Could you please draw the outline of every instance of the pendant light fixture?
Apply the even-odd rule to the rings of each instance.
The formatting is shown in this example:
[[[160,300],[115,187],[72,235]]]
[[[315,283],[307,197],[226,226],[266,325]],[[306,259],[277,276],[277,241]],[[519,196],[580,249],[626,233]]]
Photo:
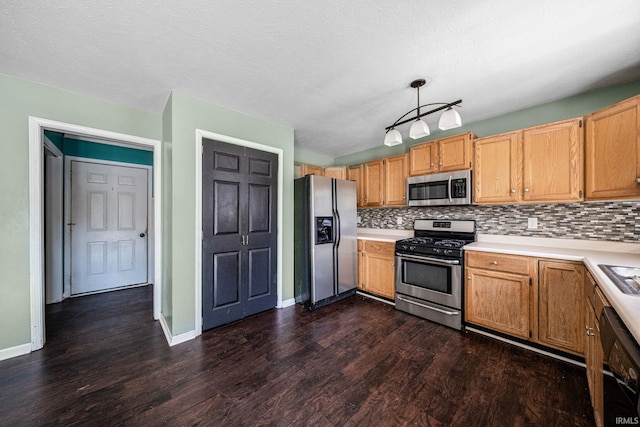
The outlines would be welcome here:
[[[409,135],[411,139],[417,139],[430,135],[430,130],[426,122],[421,119],[421,117],[447,109],[440,118],[438,126],[440,130],[446,130],[460,127],[462,123],[460,115],[452,107],[461,104],[462,100],[458,100],[451,103],[431,103],[420,106],[420,100],[419,89],[426,83],[426,79],[417,79],[410,83],[410,87],[417,89],[417,108],[409,111],[402,116],[391,125],[386,128],[386,135],[383,143],[388,146],[394,146],[402,143],[402,137],[399,131],[395,127],[413,121],[414,121],[410,128]],[[440,105],[440,106],[424,113],[421,113],[421,108],[433,105]],[[403,120],[408,115],[416,111],[415,117]]]

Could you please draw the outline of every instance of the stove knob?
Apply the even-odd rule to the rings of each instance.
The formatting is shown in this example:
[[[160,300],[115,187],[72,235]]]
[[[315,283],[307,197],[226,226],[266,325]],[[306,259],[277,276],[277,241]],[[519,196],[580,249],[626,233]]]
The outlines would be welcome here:
[[[400,245],[400,247],[402,250],[406,250],[408,249],[408,245],[404,244]]]
[[[442,249],[440,248],[434,248],[434,252],[437,254],[441,254],[442,253]]]
[[[411,246],[408,248],[412,251],[414,251],[416,248],[416,246]]]
[[[454,252],[450,249],[448,249],[444,251],[444,255],[450,255]]]

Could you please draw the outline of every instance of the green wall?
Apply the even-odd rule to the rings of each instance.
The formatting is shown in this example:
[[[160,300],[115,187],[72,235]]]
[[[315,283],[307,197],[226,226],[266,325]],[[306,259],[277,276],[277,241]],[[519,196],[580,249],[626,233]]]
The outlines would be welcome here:
[[[194,330],[195,313],[201,313],[201,307],[195,307],[195,217],[200,214],[195,212],[196,200],[195,181],[202,178],[195,176],[195,131],[199,129],[283,149],[283,164],[283,222],[285,226],[283,232],[283,267],[281,272],[283,285],[283,299],[293,298],[293,230],[289,225],[293,222],[294,133],[292,129],[251,117],[177,92],[173,92],[163,115],[164,125],[163,150],[170,150],[171,160],[165,166],[163,183],[166,187],[164,205],[171,205],[169,224],[164,228],[163,241],[171,241],[171,250],[162,262],[170,264],[171,275],[165,278],[168,282],[166,286],[170,291],[172,313],[171,328],[174,336]],[[170,117],[171,126],[165,122]]]
[[[309,151],[296,147],[295,150],[295,158],[294,156],[295,163],[303,163],[316,165],[325,167],[334,165],[334,158],[329,156]]]
[[[29,233],[29,197],[28,120],[29,116],[75,124],[160,140],[161,132],[161,115],[131,108],[6,75],[0,74],[0,127],[2,131],[1,143],[3,154],[0,158],[0,182],[4,183],[0,196],[0,243],[3,255],[0,259],[0,270],[2,277],[0,288],[0,350],[31,343],[30,328]]]
[[[580,116],[587,114],[640,93],[640,80],[586,93],[554,102],[518,111],[508,114],[478,122],[468,124],[462,127],[442,132],[438,132],[419,140],[408,142],[392,147],[383,146],[383,135],[381,134],[379,147],[356,153],[336,158],[335,165],[353,165],[408,152],[411,145],[469,131],[474,132],[478,137],[482,137]]]

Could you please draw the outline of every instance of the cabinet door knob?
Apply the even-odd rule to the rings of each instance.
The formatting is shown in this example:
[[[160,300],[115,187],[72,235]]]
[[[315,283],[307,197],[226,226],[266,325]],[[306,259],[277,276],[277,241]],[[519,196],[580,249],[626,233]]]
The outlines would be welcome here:
[[[529,192],[529,190],[530,189],[526,188],[525,187],[524,192]]]
[[[515,193],[517,191],[515,189],[511,189],[511,193]]]
[[[441,162],[439,162],[439,166],[442,166],[444,164]]]
[[[635,182],[637,183],[635,184],[640,184],[640,178],[636,178]]]
[[[467,279],[470,280],[471,280],[471,276],[467,276]]]
[[[493,261],[492,263],[493,265],[497,265],[499,263],[497,261]]]

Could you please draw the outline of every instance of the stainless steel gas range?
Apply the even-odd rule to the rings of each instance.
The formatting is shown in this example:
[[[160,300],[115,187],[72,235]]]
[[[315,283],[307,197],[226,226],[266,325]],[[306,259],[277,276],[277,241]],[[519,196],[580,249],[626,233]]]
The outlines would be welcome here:
[[[396,267],[395,282],[395,308],[459,330],[462,328],[463,287],[463,246],[476,240],[475,220],[465,220],[419,219],[414,221],[414,237],[397,241],[395,245],[395,263]]]

